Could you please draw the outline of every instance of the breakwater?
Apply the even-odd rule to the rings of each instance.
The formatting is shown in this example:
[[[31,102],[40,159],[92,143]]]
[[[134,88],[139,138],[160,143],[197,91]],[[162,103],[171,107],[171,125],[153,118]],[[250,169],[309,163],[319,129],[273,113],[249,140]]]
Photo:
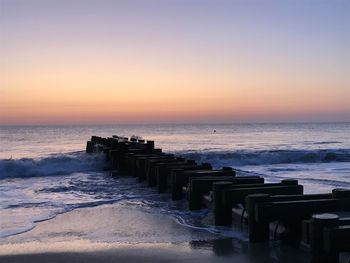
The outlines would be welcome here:
[[[331,193],[319,194],[304,194],[304,187],[295,179],[284,179],[277,183],[265,183],[264,178],[260,176],[241,175],[230,167],[223,167],[219,169],[213,169],[211,163],[198,163],[193,160],[165,153],[160,148],[156,148],[154,141],[148,141],[135,137],[128,138],[117,136],[105,138],[93,136],[87,143],[86,148],[87,153],[104,152],[109,165],[111,176],[123,176],[127,175],[137,177],[140,182],[144,182],[150,187],[157,187],[159,194],[169,192],[173,200],[188,199],[188,210],[198,210],[205,206],[213,209],[215,225],[231,225],[234,219],[248,225],[249,238],[250,242],[262,242],[267,241],[272,237],[280,239],[293,245],[302,245],[310,249],[312,256],[312,262],[339,262],[339,253],[350,251],[350,189],[333,189]]]

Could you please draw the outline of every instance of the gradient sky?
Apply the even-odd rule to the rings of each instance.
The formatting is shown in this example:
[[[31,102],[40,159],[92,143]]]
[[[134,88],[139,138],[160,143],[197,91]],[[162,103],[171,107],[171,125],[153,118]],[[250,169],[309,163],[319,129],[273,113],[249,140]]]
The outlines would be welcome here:
[[[0,0],[0,124],[122,123],[169,122],[300,121],[350,121],[350,0],[342,0],[170,0]]]

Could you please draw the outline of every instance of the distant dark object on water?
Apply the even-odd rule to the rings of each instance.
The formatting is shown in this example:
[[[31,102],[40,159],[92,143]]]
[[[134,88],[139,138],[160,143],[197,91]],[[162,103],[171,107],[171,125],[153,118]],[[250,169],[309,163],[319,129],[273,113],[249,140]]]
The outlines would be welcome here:
[[[213,132],[216,133],[216,130],[214,128]]]

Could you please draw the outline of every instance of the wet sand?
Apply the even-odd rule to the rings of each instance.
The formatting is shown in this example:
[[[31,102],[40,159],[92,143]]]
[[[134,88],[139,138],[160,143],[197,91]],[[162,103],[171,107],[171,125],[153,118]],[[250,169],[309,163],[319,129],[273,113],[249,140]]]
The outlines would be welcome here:
[[[163,214],[157,214],[149,212],[141,207],[131,207],[118,204],[89,208],[79,209],[60,215],[53,219],[39,223],[35,228],[27,232],[0,240],[0,262],[34,262],[38,263],[45,262],[165,262],[233,262],[252,263],[295,262],[302,263],[310,262],[309,253],[302,250],[284,246],[277,242],[273,242],[261,244],[249,244],[243,235],[239,238],[229,238],[201,229],[190,228],[179,224],[176,220]]]

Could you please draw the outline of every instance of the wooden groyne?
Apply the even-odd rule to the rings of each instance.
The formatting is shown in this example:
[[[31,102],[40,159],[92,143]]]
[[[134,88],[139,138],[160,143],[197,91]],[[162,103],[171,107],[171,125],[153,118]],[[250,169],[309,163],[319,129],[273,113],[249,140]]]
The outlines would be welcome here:
[[[104,152],[106,159],[109,163],[111,176],[129,175],[138,178],[138,182],[143,182],[150,187],[156,187],[159,193],[170,193],[173,200],[187,199],[189,210],[196,210],[211,206],[214,216],[215,225],[229,226],[235,222],[247,224],[250,242],[261,242],[268,241],[272,236],[292,244],[309,248],[312,256],[312,263],[334,263],[339,262],[339,254],[343,252],[350,252],[350,189],[334,189],[331,193],[319,194],[304,194],[303,186],[294,179],[285,179],[278,183],[265,183],[264,178],[259,176],[250,176],[240,174],[230,167],[224,167],[220,169],[213,169],[210,163],[197,163],[196,161],[165,153],[159,148],[155,148],[155,141],[141,139],[136,137],[129,138],[117,136],[105,138],[93,136],[86,146],[86,153]]]

